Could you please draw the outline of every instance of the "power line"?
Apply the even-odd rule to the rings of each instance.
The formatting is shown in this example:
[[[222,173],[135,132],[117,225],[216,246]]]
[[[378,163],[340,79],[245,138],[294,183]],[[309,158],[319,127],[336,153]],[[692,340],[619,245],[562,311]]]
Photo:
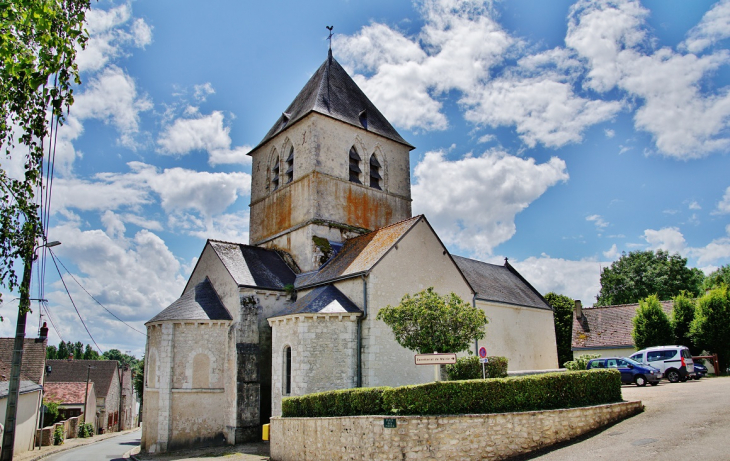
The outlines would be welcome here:
[[[122,323],[136,332],[146,336],[146,334],[138,330],[124,321],[112,312],[107,308],[99,301],[85,289],[70,271],[66,267],[61,260],[57,258],[53,252],[49,249],[54,259],[54,264],[56,259],[71,277],[81,288],[85,292],[98,304],[110,314]]]
[[[58,328],[56,327],[54,322],[50,314],[50,312],[46,304],[47,303],[41,303],[42,310],[45,310],[47,318],[48,318],[52,326],[52,327],[61,341],[63,341],[63,339]]]

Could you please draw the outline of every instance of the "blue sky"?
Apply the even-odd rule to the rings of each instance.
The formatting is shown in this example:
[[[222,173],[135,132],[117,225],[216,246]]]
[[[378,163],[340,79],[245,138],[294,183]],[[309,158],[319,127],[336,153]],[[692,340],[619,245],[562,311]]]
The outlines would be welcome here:
[[[78,56],[83,78],[68,120],[59,135],[49,239],[64,242],[53,250],[84,288],[116,315],[143,332],[143,323],[177,298],[208,237],[247,243],[250,164],[245,152],[258,143],[324,59],[328,50],[326,25],[334,25],[333,54],[414,149],[411,154],[414,213],[424,213],[453,253],[501,264],[505,256],[541,292],[555,291],[592,304],[599,290],[599,272],[626,251],[661,248],[688,258],[690,266],[709,271],[730,262],[730,50],[730,1],[652,1],[542,2],[519,0],[489,2],[446,0],[416,1],[215,2],[157,1],[93,3],[88,19],[89,47]],[[69,277],[65,277],[74,300],[101,350],[116,348],[142,356],[145,337],[111,317]],[[47,268],[45,295],[53,322],[50,341],[69,340],[91,343],[51,264]],[[0,334],[12,337],[15,323],[13,294],[5,293]],[[35,337],[39,310],[35,305],[26,334]],[[18,172],[20,167],[4,160],[3,168]]]

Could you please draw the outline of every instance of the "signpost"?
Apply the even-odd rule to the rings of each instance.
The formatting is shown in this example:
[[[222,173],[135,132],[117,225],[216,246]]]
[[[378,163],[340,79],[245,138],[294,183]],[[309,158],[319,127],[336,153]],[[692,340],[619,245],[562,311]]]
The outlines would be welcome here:
[[[434,365],[434,373],[435,381],[440,381],[440,365],[445,364],[452,364],[456,363],[456,353],[440,353],[435,352],[432,354],[416,354],[414,358],[416,365]]]
[[[483,375],[483,379],[486,379],[486,373],[485,364],[488,363],[487,352],[487,351],[486,347],[481,346],[483,347],[480,347],[479,352],[480,361],[482,364]]]

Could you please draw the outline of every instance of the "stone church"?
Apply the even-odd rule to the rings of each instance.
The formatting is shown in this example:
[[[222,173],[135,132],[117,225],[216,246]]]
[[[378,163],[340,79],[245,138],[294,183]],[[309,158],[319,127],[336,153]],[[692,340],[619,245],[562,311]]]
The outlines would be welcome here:
[[[404,140],[330,54],[251,154],[252,166],[249,244],[208,240],[180,298],[146,323],[147,333],[142,449],[153,453],[185,446],[208,443],[238,443],[261,438],[261,425],[281,412],[281,398],[328,390],[357,387],[390,386],[429,382],[433,379],[433,368],[414,365],[414,353],[398,345],[390,329],[375,317],[380,308],[399,303],[403,295],[432,287],[441,295],[453,292],[483,310],[489,320],[486,337],[474,347],[486,346],[490,355],[507,356],[510,370],[557,368],[558,364],[552,310],[540,294],[508,263],[495,265],[450,254],[424,216],[411,216],[409,152],[415,147]]]

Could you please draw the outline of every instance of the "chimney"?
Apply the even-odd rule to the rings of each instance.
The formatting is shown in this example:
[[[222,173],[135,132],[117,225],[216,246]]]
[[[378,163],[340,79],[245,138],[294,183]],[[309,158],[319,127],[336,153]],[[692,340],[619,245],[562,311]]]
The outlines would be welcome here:
[[[39,339],[43,340],[47,339],[48,333],[48,329],[47,324],[48,323],[44,322],[42,327],[40,328],[40,332]]]
[[[74,354],[72,353],[70,353],[68,357],[68,361],[73,361],[74,357]]]
[[[576,318],[580,320],[583,317],[582,304],[580,300],[575,300],[575,307],[574,311],[575,311]]]

